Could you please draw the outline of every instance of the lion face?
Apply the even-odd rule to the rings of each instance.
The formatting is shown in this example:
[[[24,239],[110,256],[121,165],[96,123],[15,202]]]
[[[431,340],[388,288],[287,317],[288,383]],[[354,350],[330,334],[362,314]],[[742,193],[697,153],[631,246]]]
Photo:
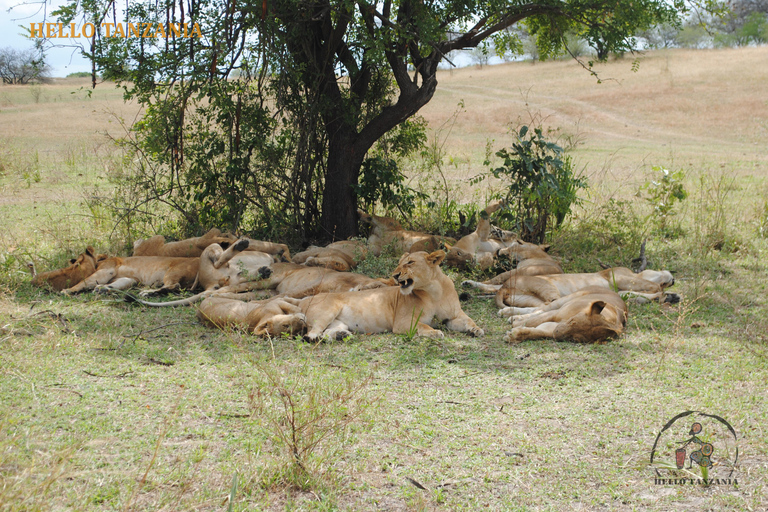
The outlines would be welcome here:
[[[397,267],[392,275],[403,295],[407,295],[416,290],[423,289],[435,282],[440,264],[446,256],[445,252],[441,251],[437,251],[430,253],[420,251],[413,253],[406,253],[400,259]]]
[[[358,208],[358,215],[361,221],[372,226],[376,230],[386,231],[395,230],[402,230],[401,224],[393,218],[389,217],[383,217],[372,214],[369,214]]]
[[[75,259],[71,259],[69,267],[39,274],[33,278],[32,284],[36,286],[47,286],[57,291],[68,288],[84,280],[95,272],[99,264],[107,258],[107,254],[95,254],[94,249],[89,246],[86,250]]]
[[[452,267],[462,269],[466,269],[474,259],[472,254],[464,250],[446,245],[448,252],[446,258],[446,264]]]
[[[625,313],[617,311],[615,307],[603,301],[592,301],[585,309],[566,321],[561,323],[555,328],[553,338],[560,341],[573,341],[579,343],[589,343],[613,338],[621,334],[626,322]]]

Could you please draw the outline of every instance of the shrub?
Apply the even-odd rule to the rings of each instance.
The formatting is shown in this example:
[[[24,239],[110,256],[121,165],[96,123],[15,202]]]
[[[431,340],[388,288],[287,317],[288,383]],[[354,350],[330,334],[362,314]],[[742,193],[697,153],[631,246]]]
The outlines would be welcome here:
[[[531,132],[528,126],[522,126],[516,137],[517,141],[508,149],[502,149],[495,154],[503,160],[502,166],[490,170],[490,174],[503,181],[507,191],[501,193],[509,209],[503,217],[512,222],[512,229],[516,230],[524,240],[539,243],[543,243],[547,230],[561,225],[573,206],[579,202],[577,194],[579,190],[587,187],[586,179],[575,174],[571,157],[565,156],[562,148],[553,142],[545,140],[541,128],[537,127]],[[474,179],[475,184],[483,180],[487,174]]]
[[[657,233],[661,236],[669,238],[675,238],[683,233],[681,226],[670,226],[670,218],[676,215],[676,204],[686,199],[688,194],[683,185],[685,174],[682,170],[671,172],[665,168],[655,165],[652,169],[655,174],[656,178],[650,180],[643,185],[638,192],[638,196],[643,197],[653,208],[649,220],[655,224]]]

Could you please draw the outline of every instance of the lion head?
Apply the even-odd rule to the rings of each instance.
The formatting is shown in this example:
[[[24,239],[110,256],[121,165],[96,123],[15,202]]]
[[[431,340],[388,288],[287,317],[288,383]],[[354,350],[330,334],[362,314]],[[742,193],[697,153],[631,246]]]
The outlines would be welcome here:
[[[396,219],[389,217],[383,217],[368,213],[358,208],[358,215],[361,221],[372,226],[372,229],[381,231],[402,230],[402,225]]]
[[[596,300],[591,302],[581,311],[566,321],[559,324],[554,331],[554,339],[561,341],[571,341],[579,343],[588,343],[602,341],[618,336],[623,332],[626,321],[626,312],[619,311],[613,306],[601,300]]]
[[[76,258],[70,260],[70,265],[65,268],[35,275],[32,280],[32,284],[39,287],[48,287],[54,290],[59,291],[70,287],[82,281],[94,273],[100,263],[109,257],[105,254],[95,254],[93,247],[88,246],[85,251]]]
[[[400,259],[397,266],[392,275],[397,284],[400,288],[400,292],[405,295],[412,293],[413,291],[423,289],[435,283],[441,272],[439,267],[446,255],[444,251],[439,250],[431,253],[421,251],[417,252],[404,254]]]
[[[446,264],[452,267],[463,269],[467,269],[474,260],[474,255],[466,250],[463,250],[457,247],[446,244],[446,248],[448,251],[446,257]]]

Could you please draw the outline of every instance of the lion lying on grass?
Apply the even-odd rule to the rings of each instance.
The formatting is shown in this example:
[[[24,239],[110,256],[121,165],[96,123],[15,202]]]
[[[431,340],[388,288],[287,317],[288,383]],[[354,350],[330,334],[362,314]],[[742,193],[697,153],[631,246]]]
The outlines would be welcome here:
[[[367,213],[358,208],[358,215],[363,222],[372,226],[368,241],[369,248],[375,256],[379,256],[385,247],[393,247],[399,253],[423,251],[433,251],[439,249],[440,241],[436,236],[424,233],[404,230],[398,221],[389,217],[383,217]]]
[[[196,281],[201,258],[163,257],[139,256],[141,257],[114,257],[108,258],[99,264],[96,272],[72,287],[62,290],[62,293],[67,295],[95,289],[99,290],[125,290],[139,284],[151,287],[160,287],[142,294],[161,294],[177,291],[181,289],[192,289]]]
[[[601,287],[591,286],[556,300],[547,305],[536,308],[531,312],[518,316],[510,316],[519,313],[520,308],[505,308],[498,312],[502,316],[509,316],[514,328],[506,333],[505,340],[511,343],[518,343],[525,340],[544,338],[552,338],[559,341],[571,341],[579,343],[588,343],[604,341],[621,334],[625,327],[628,313],[626,304],[619,294]]]
[[[52,289],[56,291],[61,291],[78,283],[93,274],[100,262],[106,260],[108,256],[105,254],[95,254],[94,249],[88,246],[85,251],[76,258],[70,260],[70,266],[60,269],[37,274],[33,263],[29,264],[33,278],[31,282],[34,286]]]
[[[213,228],[202,236],[190,238],[184,240],[173,242],[166,242],[165,237],[161,235],[156,235],[146,239],[137,240],[134,244],[133,256],[153,256],[176,257],[199,257],[205,249],[205,248],[214,243],[227,246],[237,241],[236,236],[229,234],[222,234],[219,229]]]
[[[385,332],[406,333],[413,330],[417,335],[438,338],[444,337],[443,332],[432,327],[433,321],[444,322],[448,329],[468,333],[474,336],[481,336],[485,333],[462,310],[453,283],[438,267],[446,255],[442,250],[431,253],[419,252],[403,255],[392,276],[399,286],[340,293],[324,293],[307,297],[295,303],[299,309],[291,314],[303,314],[308,331],[305,337],[310,341],[322,339],[342,339],[354,333],[378,333]],[[253,308],[230,302],[231,308],[227,310],[225,299],[213,303],[202,311],[208,322],[216,324],[226,317],[226,325],[234,323],[252,328],[254,320],[248,317],[262,304]],[[268,320],[259,308],[257,325]],[[280,305],[284,314],[293,309]]]
[[[497,253],[515,241],[515,235],[509,232],[501,232],[501,238],[491,237],[490,215],[502,207],[503,202],[495,202],[487,207],[480,215],[476,230],[472,233],[463,237],[453,245],[446,244],[447,253],[446,264],[453,267],[464,269],[471,265],[484,270],[493,266]]]
[[[258,251],[250,250],[250,239],[242,239],[224,249],[218,244],[211,244],[203,252],[200,257],[200,263],[197,284],[205,290],[213,290],[229,286],[235,286],[269,276],[271,272],[269,267],[279,257]]]
[[[138,302],[144,305],[154,307],[166,307],[190,305],[206,297],[217,296],[241,301],[262,298],[264,294],[300,298],[320,293],[343,292],[355,290],[363,290],[383,287],[392,285],[391,280],[376,279],[361,274],[337,271],[322,267],[309,267],[293,263],[281,262],[270,265],[267,270],[254,273],[251,280],[219,287],[215,286],[196,295],[183,299],[165,302],[147,302],[129,296],[126,300]],[[211,273],[209,278],[211,282],[228,282],[226,276],[227,268],[219,274]],[[201,274],[206,264],[201,263]]]
[[[525,307],[536,307],[544,305],[589,286],[596,286],[607,289],[614,289],[623,297],[629,296],[645,300],[654,300],[675,303],[681,300],[677,294],[664,292],[665,288],[674,284],[674,278],[669,271],[646,270],[638,274],[625,267],[616,267],[593,273],[544,275],[535,276],[513,275],[502,284],[489,284],[468,280],[463,282],[464,286],[474,287],[486,293],[496,293],[496,305],[501,308],[508,306]]]
[[[361,261],[367,256],[368,246],[366,242],[358,240],[345,240],[332,243],[325,247],[311,246],[299,253],[295,254],[291,260],[292,262],[309,266],[315,266],[327,268],[342,272],[350,271]]]
[[[174,242],[166,242],[162,235],[157,235],[144,240],[139,240],[134,243],[133,256],[195,257],[199,257],[207,247],[215,243],[225,249],[240,239],[229,233],[222,233],[218,228],[213,228],[201,237],[196,237]],[[263,252],[274,256],[278,256],[286,261],[290,261],[290,251],[287,245],[271,242],[248,239],[250,245],[244,250]]]
[[[246,302],[216,297],[208,297],[203,300],[198,309],[197,316],[204,323],[217,328],[238,327],[245,328],[251,333],[258,336],[277,336],[283,333],[296,334],[303,332],[306,326],[305,317],[298,307],[299,300],[290,298],[274,298],[266,300]]]

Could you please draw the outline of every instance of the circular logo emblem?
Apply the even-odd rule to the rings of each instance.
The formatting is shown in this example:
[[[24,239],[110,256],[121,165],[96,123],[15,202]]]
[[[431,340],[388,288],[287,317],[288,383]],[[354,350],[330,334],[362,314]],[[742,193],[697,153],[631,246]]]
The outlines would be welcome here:
[[[739,454],[736,431],[726,420],[719,416],[698,411],[686,411],[674,417],[665,424],[656,438],[651,452],[650,463],[659,479],[687,479],[694,480],[699,479],[706,482],[725,483],[733,478]]]

